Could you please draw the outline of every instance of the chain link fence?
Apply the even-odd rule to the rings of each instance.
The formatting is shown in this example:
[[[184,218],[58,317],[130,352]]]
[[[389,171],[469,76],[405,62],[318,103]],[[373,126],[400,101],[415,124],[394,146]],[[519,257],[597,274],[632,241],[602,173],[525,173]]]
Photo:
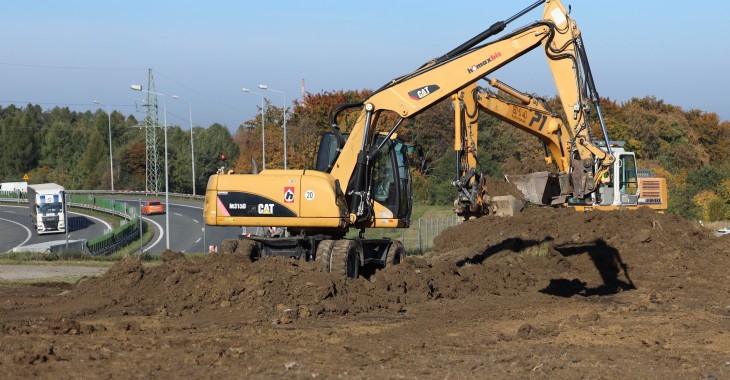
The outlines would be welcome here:
[[[463,222],[454,214],[450,217],[420,218],[411,221],[411,227],[404,229],[398,229],[394,230],[388,229],[368,229],[364,235],[368,238],[378,238],[385,237],[401,241],[406,251],[409,255],[418,255],[423,254],[431,250],[434,245],[434,239],[446,229],[457,225]]]

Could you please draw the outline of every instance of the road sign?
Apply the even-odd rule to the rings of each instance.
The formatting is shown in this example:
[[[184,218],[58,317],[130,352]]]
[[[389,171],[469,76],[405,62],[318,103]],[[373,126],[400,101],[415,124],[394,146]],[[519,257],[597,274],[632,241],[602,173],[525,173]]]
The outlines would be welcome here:
[[[29,180],[29,177],[27,173],[25,173],[22,178],[22,179],[26,181]]]

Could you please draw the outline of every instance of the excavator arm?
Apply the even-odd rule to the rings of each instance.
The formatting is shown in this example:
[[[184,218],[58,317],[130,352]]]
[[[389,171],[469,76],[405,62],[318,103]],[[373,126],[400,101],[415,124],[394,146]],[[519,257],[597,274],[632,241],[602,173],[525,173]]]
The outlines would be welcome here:
[[[517,90],[506,84],[495,79],[487,79],[490,85],[501,93],[509,95],[511,99],[507,98],[489,90],[475,87],[471,89],[478,111],[483,111],[524,131],[537,137],[546,147],[546,161],[549,165],[554,160],[559,172],[561,195],[555,194],[556,198],[550,203],[564,203],[568,197],[579,200],[584,199],[597,188],[604,175],[610,175],[609,169],[615,160],[614,156],[593,143],[583,128],[577,136],[556,113],[549,109],[543,100]],[[542,198],[541,194],[536,194],[534,198]],[[598,172],[593,172],[597,166]],[[566,180],[569,175],[571,180]]]
[[[388,131],[386,136],[392,136],[401,123],[451,95],[468,102],[467,93],[474,88],[476,82],[498,69],[539,46],[543,47],[561,96],[567,104],[573,104],[569,110],[572,119],[567,127],[577,136],[588,142],[590,127],[586,115],[588,99],[586,94],[594,94],[589,70],[579,70],[588,67],[580,42],[580,32],[559,0],[541,0],[506,21],[498,22],[482,33],[441,57],[428,62],[415,71],[390,81],[362,102],[363,108],[346,141],[338,150],[332,161],[330,173],[339,180],[348,199],[352,223],[363,227],[372,226],[373,211],[368,178],[369,166],[375,152],[375,137],[378,131]],[[454,182],[461,201],[456,213],[476,215],[488,212],[482,178],[476,167],[476,119],[471,118],[468,104],[456,124],[454,146],[457,153],[457,177]],[[520,28],[494,41],[483,43],[486,39],[503,30],[506,24],[544,3],[543,19]],[[397,121],[392,125],[380,127],[377,122],[384,114],[396,115]],[[590,151],[584,145],[576,145],[581,157],[590,157]],[[337,120],[331,120],[337,130]]]

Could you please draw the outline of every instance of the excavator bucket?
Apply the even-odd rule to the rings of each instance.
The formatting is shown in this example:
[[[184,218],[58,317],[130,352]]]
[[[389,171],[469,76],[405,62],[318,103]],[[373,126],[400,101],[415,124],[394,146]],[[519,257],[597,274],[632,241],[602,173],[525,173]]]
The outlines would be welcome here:
[[[525,202],[524,200],[518,199],[511,195],[504,196],[495,196],[491,198],[490,202],[490,206],[492,211],[494,215],[502,217],[507,216],[514,216],[518,213],[524,208]]]
[[[521,175],[506,175],[505,179],[516,186],[523,195],[526,200],[534,204],[545,205],[551,205],[554,199],[561,194],[559,179],[557,175],[546,171],[541,172],[537,172]]]

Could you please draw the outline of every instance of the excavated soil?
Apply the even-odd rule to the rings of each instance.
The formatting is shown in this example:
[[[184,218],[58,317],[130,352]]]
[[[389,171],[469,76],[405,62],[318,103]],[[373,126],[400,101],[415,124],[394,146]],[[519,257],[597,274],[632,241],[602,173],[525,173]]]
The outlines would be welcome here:
[[[0,365],[4,378],[442,378],[558,378],[562,379],[673,378],[730,379],[730,237],[717,237],[688,221],[649,210],[581,213],[568,209],[529,208],[513,218],[488,217],[469,221],[445,231],[435,241],[435,251],[423,257],[409,256],[404,263],[379,271],[368,278],[348,280],[319,272],[314,263],[268,258],[252,263],[242,254],[216,255],[194,260],[167,252],[162,264],[148,268],[135,258],[122,261],[100,276],[66,287],[50,285],[0,289]]]

